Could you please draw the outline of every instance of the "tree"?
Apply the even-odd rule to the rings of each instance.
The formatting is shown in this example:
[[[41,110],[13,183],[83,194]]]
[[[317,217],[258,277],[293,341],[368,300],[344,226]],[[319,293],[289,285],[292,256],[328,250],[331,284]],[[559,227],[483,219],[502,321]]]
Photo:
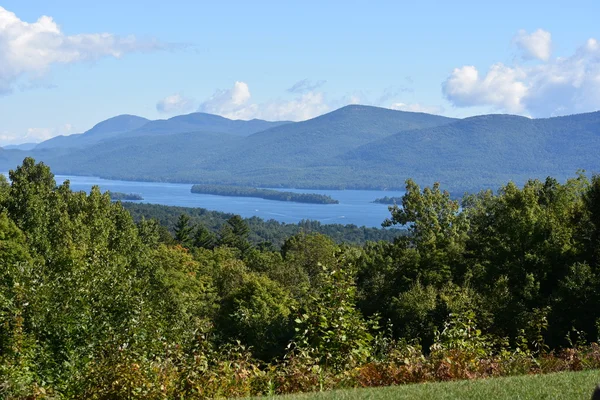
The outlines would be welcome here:
[[[32,250],[43,252],[49,248],[49,242],[47,232],[50,217],[48,200],[56,186],[54,177],[49,168],[42,163],[36,164],[34,158],[26,157],[22,165],[8,172],[11,182],[10,194],[6,200],[6,207],[10,217],[20,229],[27,233],[27,238]]]
[[[146,245],[152,247],[156,247],[160,240],[160,225],[156,219],[148,219],[143,218],[137,225],[138,229],[138,234],[142,242]]]
[[[321,271],[322,291],[315,296],[310,296],[307,303],[300,311],[296,320],[296,335],[294,339],[296,350],[318,360],[320,364],[338,370],[352,368],[366,361],[371,354],[373,337],[372,332],[377,326],[374,321],[365,321],[356,307],[356,289],[353,277],[352,266],[346,264],[344,260],[340,260],[333,265],[327,266],[319,264]]]
[[[198,248],[213,249],[216,243],[216,239],[215,235],[211,232],[202,224],[198,224],[194,233],[193,240],[193,245]]]
[[[175,240],[183,246],[186,247],[190,247],[192,240],[192,236],[193,228],[190,223],[190,217],[186,214],[181,214],[176,224],[174,229],[175,233]]]
[[[220,244],[234,248],[239,249],[243,256],[251,247],[248,238],[250,230],[246,222],[238,215],[234,215],[233,217],[229,218],[221,230],[220,235]]]
[[[303,281],[302,274],[308,278],[309,286],[316,291],[322,283],[321,280],[323,276],[319,263],[326,265],[335,265],[336,261],[336,254],[340,249],[330,238],[324,235],[316,233],[310,234],[301,233],[291,237],[285,241],[281,251],[287,268],[293,271],[296,276],[295,280],[299,282]]]
[[[409,179],[406,183],[406,192],[402,199],[401,208],[397,205],[390,206],[391,218],[384,221],[382,225],[386,227],[398,224],[407,226],[410,235],[403,236],[396,240],[396,246],[399,251],[396,257],[403,260],[406,280],[402,284],[406,286],[412,284],[418,277],[424,285],[434,284],[439,286],[453,278],[453,272],[461,263],[468,231],[468,221],[463,214],[459,212],[459,202],[451,199],[448,191],[441,191],[439,183],[435,183],[432,188],[426,188],[421,192],[420,187],[413,181]]]

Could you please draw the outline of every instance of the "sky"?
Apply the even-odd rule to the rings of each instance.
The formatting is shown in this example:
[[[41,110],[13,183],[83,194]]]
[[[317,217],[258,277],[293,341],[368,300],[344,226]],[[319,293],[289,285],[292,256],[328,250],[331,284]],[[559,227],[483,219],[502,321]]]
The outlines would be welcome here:
[[[540,118],[600,110],[600,1],[458,1],[333,1],[202,1],[104,0],[100,2],[65,0],[0,0],[0,145],[42,141],[51,137],[84,132],[100,121],[123,113],[158,119],[199,111],[236,119],[305,120],[350,104],[364,104],[401,110],[464,117],[488,113],[508,113]]]

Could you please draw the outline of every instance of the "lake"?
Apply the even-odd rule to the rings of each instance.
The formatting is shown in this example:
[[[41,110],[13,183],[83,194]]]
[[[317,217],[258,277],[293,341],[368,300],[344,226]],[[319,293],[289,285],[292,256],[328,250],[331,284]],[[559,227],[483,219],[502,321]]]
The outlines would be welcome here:
[[[89,192],[92,186],[97,185],[103,192],[109,190],[114,192],[133,193],[141,194],[144,200],[134,202],[187,207],[196,207],[225,212],[238,214],[244,217],[256,216],[266,220],[273,219],[281,222],[296,223],[304,219],[315,220],[325,223],[354,224],[358,226],[378,227],[390,214],[386,205],[371,203],[374,199],[386,196],[401,196],[405,193],[401,191],[332,190],[290,189],[275,189],[285,191],[301,193],[315,193],[328,195],[340,202],[339,204],[311,204],[275,201],[256,198],[230,197],[190,193],[192,184],[183,184],[110,180],[95,177],[55,175],[56,183],[61,184],[65,179],[70,181],[72,190]]]

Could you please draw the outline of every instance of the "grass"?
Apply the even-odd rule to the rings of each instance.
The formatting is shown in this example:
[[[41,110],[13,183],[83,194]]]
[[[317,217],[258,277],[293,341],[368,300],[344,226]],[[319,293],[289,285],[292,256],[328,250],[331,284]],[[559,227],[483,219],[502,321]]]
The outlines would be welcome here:
[[[596,384],[600,382],[600,370],[595,370],[580,372],[565,372],[542,375],[532,375],[513,377],[484,379],[480,380],[436,383],[415,384],[377,388],[344,390],[283,396],[277,397],[283,400],[328,400],[332,399],[349,400],[367,399],[378,400],[405,399],[441,399],[439,400],[468,399],[500,400],[507,399],[571,399],[575,400],[590,399]]]

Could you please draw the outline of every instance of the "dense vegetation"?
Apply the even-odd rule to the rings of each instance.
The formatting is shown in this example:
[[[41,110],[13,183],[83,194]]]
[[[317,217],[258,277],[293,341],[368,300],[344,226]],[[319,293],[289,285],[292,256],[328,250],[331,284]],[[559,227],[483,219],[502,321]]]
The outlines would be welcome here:
[[[339,201],[334,199],[327,195],[308,193],[299,193],[259,188],[236,186],[212,185],[196,184],[191,187],[191,193],[217,195],[221,196],[244,197],[252,197],[270,200],[292,202],[318,204],[339,204]]]
[[[384,204],[392,205],[401,203],[402,199],[402,197],[393,197],[385,196],[382,198],[378,198],[373,201],[373,203],[377,203]]]
[[[299,233],[286,239],[280,249],[250,243],[248,223],[238,216],[231,216],[216,234],[201,224],[193,226],[188,215],[181,213],[171,234],[155,220],[141,219],[136,224],[127,210],[94,187],[90,193],[70,191],[68,181],[57,187],[49,168],[28,158],[0,186],[0,395],[5,398],[198,398],[278,393],[600,368],[600,349],[596,343],[600,327],[600,178],[580,175],[562,184],[550,177],[544,181],[531,180],[521,188],[513,184],[467,196],[459,203],[437,185],[423,190],[409,179],[401,206],[393,206],[385,225],[407,225],[409,233],[391,242],[369,242],[362,246],[337,243],[319,233]]]
[[[140,194],[132,193],[128,193],[116,192],[108,191],[109,196],[113,201],[128,200],[143,200],[143,198]]]
[[[303,220],[296,224],[280,222],[272,219],[266,221],[258,217],[252,217],[243,220],[249,229],[248,241],[254,246],[280,249],[289,237],[302,233],[319,233],[327,236],[338,244],[344,243],[349,244],[362,245],[370,241],[384,241],[391,242],[400,235],[406,234],[406,229],[389,228],[383,229],[371,228],[363,226],[335,224],[323,224],[318,221]],[[159,222],[160,228],[173,234],[182,214],[189,216],[189,224],[194,231],[200,227],[208,229],[216,237],[227,224],[227,221],[235,216],[234,214],[208,210],[201,208],[192,208],[149,204],[125,203],[122,206],[130,212],[135,222],[139,222],[144,219],[148,220],[153,219]]]
[[[156,121],[130,116],[121,116],[102,122],[84,134],[57,138],[41,144],[31,151],[0,150],[0,167],[7,171],[28,155],[42,160],[57,173],[145,181],[162,181],[277,188],[340,189],[400,189],[408,177],[425,186],[437,181],[454,194],[496,187],[510,180],[522,186],[528,179],[552,176],[563,181],[579,168],[600,173],[600,161],[596,155],[600,149],[600,112],[543,119],[535,119],[506,115],[486,115],[458,120],[429,114],[404,112],[372,107],[352,105],[306,121],[291,123],[257,121],[234,121],[212,115],[197,113]]]

